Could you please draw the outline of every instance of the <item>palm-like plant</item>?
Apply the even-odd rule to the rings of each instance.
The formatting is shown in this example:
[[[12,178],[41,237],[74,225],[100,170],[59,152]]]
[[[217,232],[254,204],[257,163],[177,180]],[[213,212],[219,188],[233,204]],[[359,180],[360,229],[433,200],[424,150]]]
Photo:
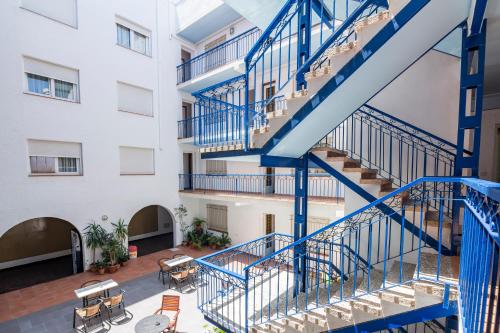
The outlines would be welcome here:
[[[102,226],[93,221],[93,222],[84,228],[84,234],[86,242],[86,246],[93,251],[93,263],[95,263],[96,255],[96,249],[102,247],[104,243],[105,239],[106,232]]]
[[[125,223],[123,219],[120,218],[117,223],[112,223],[112,225],[114,229],[114,234],[117,240],[121,242],[123,244],[126,239],[128,235],[128,224]]]

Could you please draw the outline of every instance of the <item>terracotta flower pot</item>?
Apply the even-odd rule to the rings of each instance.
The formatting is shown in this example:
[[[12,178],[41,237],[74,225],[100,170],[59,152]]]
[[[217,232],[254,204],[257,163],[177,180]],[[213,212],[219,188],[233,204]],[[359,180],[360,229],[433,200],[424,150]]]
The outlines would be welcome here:
[[[108,273],[112,274],[116,272],[119,269],[120,265],[121,264],[114,264],[116,265],[112,265],[108,266]]]
[[[103,267],[98,269],[97,268],[97,273],[100,275],[104,275],[105,273],[105,268]]]
[[[89,269],[89,271],[94,273],[97,272],[97,266],[96,268],[95,264],[91,263],[93,264],[90,264]]]

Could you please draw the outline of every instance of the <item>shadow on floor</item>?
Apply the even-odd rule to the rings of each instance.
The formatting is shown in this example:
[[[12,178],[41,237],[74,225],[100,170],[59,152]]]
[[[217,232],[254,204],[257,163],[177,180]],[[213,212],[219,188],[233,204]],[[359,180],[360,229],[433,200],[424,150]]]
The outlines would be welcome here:
[[[169,249],[174,247],[173,242],[173,233],[168,233],[154,236],[142,239],[131,241],[130,240],[129,245],[133,245],[138,247],[138,256],[142,256],[146,255],[163,250]]]
[[[19,266],[0,270],[0,293],[4,293],[22,288],[72,275],[73,274],[72,255],[65,256],[46,260]]]

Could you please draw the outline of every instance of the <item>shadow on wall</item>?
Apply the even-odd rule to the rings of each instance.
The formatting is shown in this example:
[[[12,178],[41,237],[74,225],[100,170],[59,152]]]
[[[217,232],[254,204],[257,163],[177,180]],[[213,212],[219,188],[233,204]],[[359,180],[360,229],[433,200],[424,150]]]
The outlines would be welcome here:
[[[143,208],[136,213],[132,218],[128,226],[129,236],[129,245],[134,245],[138,247],[138,256],[144,255],[174,247],[174,239],[173,235],[174,221],[170,212],[164,207],[157,205],[152,205]]]
[[[28,220],[18,224],[13,227],[0,237],[0,281],[0,293],[21,288],[71,275],[75,272],[83,271],[83,259],[81,251],[81,236],[74,226],[69,222],[58,218],[48,217],[41,217]]]

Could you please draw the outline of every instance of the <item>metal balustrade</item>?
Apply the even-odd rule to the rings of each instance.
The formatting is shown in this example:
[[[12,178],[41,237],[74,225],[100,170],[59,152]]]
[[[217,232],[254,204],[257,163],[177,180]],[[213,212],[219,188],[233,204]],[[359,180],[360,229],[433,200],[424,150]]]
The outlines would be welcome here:
[[[293,175],[281,174],[274,174],[270,175],[260,174],[226,174],[222,175],[212,174],[179,174],[179,191],[186,191],[223,192],[237,195],[246,193],[251,194],[283,196],[288,196],[293,197],[295,186],[295,178]],[[311,198],[327,199],[334,202],[339,203],[343,202],[344,194],[344,185],[334,178],[327,174],[312,173],[309,177],[309,184],[308,191]]]
[[[462,323],[468,332],[484,332],[498,326],[498,280],[500,214],[499,210],[500,184],[468,178],[424,177],[412,182],[352,213],[294,242],[291,236],[267,236],[196,260],[199,266],[201,283],[198,292],[198,307],[207,318],[231,331],[247,333],[252,326],[310,312],[314,309],[348,304],[353,307],[367,297],[377,297],[403,286],[407,290],[430,284],[441,291],[443,306],[435,308],[434,318],[457,313],[458,306],[462,311]],[[443,212],[445,204],[449,199],[464,202],[462,251],[459,268],[453,265],[454,260],[444,256],[441,250],[442,240],[447,228]],[[431,200],[439,202],[437,224],[427,225],[426,208]],[[467,196],[455,199],[440,194],[439,188],[445,193],[450,186],[457,186]],[[413,221],[403,219],[402,225],[391,222],[390,214],[405,216],[419,216]],[[439,240],[437,251],[428,245],[427,238],[431,234]],[[407,223],[412,223],[418,232],[408,232]],[[400,311],[419,311],[413,305],[411,309]],[[434,319],[426,312],[427,320]],[[391,209],[380,209],[381,204]],[[454,275],[454,269],[460,272]]]
[[[197,123],[197,118],[192,117],[190,118],[182,119],[177,122],[178,126],[178,134],[177,138],[179,139],[183,139],[190,138],[194,136],[194,130],[196,121]]]
[[[243,58],[253,46],[260,36],[262,32],[256,27],[255,27],[193,58],[177,66],[177,84],[183,83],[203,74],[239,59]]]

